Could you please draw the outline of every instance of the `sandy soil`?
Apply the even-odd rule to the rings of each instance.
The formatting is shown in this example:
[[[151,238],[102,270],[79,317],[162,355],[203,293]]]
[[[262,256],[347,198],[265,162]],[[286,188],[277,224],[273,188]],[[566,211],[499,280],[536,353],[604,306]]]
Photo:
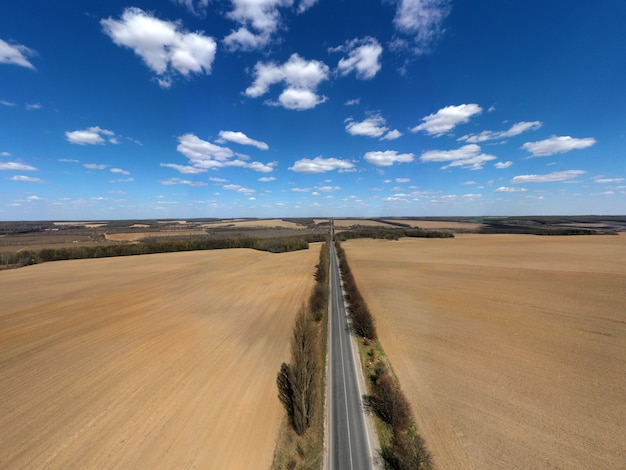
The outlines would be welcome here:
[[[202,230],[178,230],[174,231],[168,230],[163,231],[143,232],[129,232],[105,234],[106,239],[114,241],[136,241],[143,238],[150,237],[170,237],[183,236],[206,235],[206,232]]]
[[[417,227],[425,229],[436,229],[467,230],[474,231],[480,229],[484,225],[479,223],[461,222],[448,221],[414,220],[396,219],[394,221],[408,224],[413,227]]]
[[[219,469],[269,468],[283,410],[277,398],[275,378],[281,362],[289,358],[289,340],[296,310],[312,289],[314,266],[319,256],[318,244],[307,250],[279,255],[243,249],[148,255],[131,257],[55,262],[0,273],[0,468],[196,468]]]
[[[419,426],[439,469],[623,468],[626,461],[626,272],[626,236],[568,237],[542,237],[518,235],[461,235],[453,239],[404,239],[398,242],[375,240],[354,240],[344,243],[357,282],[376,318],[380,338],[415,412]]]

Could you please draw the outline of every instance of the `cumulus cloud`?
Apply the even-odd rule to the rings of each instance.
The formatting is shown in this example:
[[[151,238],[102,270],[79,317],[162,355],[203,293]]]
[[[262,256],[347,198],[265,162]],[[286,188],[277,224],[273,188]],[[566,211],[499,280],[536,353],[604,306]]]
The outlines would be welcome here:
[[[37,168],[33,167],[33,166],[18,162],[0,162],[0,170],[23,171],[37,171]]]
[[[443,151],[439,150],[427,151],[420,156],[420,161],[425,163],[434,162],[451,162],[440,168],[445,169],[453,167],[459,167],[474,170],[478,170],[482,169],[485,163],[497,159],[495,156],[482,153],[480,146],[473,144],[469,144],[455,150]]]
[[[276,178],[274,177],[262,177],[257,180],[260,182],[271,182],[276,180]]]
[[[525,192],[528,190],[524,188],[512,187],[500,186],[494,191],[497,192],[511,193],[518,192]]]
[[[391,166],[395,163],[408,163],[414,161],[414,154],[410,153],[404,153],[400,154],[396,151],[390,150],[385,151],[377,151],[367,152],[364,156],[365,160],[370,163],[377,166]]]
[[[379,115],[373,115],[362,121],[355,121],[351,118],[347,119],[345,129],[349,134],[354,135],[373,137],[380,137],[389,130],[383,117]]]
[[[322,173],[337,170],[340,172],[347,172],[354,171],[354,165],[348,161],[335,158],[324,158],[320,156],[311,159],[306,158],[296,161],[293,166],[288,169],[300,173]]]
[[[36,55],[35,51],[23,45],[17,44],[10,44],[1,39],[0,40],[0,63],[12,64],[35,70],[35,68],[27,58],[27,57]]]
[[[568,136],[553,136],[548,139],[534,142],[528,142],[521,146],[522,148],[529,151],[534,157],[543,156],[548,156],[561,153],[565,153],[577,149],[585,149],[595,144],[596,140],[591,137],[579,139]]]
[[[115,132],[95,126],[87,129],[81,130],[69,131],[65,132],[66,140],[72,143],[80,145],[99,145],[105,143],[105,135],[111,143],[116,143]]]
[[[422,118],[422,124],[411,129],[411,132],[423,131],[430,135],[438,137],[450,131],[459,124],[467,123],[472,116],[482,113],[482,108],[476,104],[462,104],[457,106],[448,106],[441,109],[434,113]]]
[[[132,49],[158,77],[159,84],[163,87],[170,87],[175,71],[187,77],[192,73],[210,73],[216,50],[216,43],[214,39],[205,35],[201,32],[188,32],[183,29],[180,22],[163,21],[138,8],[132,7],[126,9],[120,21],[110,18],[101,20],[101,24],[104,31],[118,46],[126,47]]]
[[[182,165],[171,163],[160,163],[160,166],[165,167],[171,168],[183,174],[197,174],[202,173],[207,171],[207,169],[186,165]]]
[[[382,140],[394,140],[402,136],[404,134],[403,133],[396,129],[388,131],[385,135],[384,135],[379,139]]]
[[[237,184],[228,184],[223,186],[223,189],[229,190],[244,194],[252,194],[256,192],[254,189],[247,188]]]
[[[471,143],[478,143],[486,141],[513,137],[531,130],[537,130],[542,126],[542,122],[538,121],[528,122],[523,121],[515,124],[505,131],[489,131],[491,130],[484,131],[478,134],[469,134],[459,138],[458,141],[465,141]]]
[[[113,173],[126,175],[130,175],[130,172],[126,170],[119,168],[112,168],[109,170]]]
[[[245,134],[241,132],[229,131],[223,131],[223,130],[219,132],[220,138],[225,141],[229,141],[243,145],[248,145],[253,146],[261,150],[268,150],[269,148],[268,144],[264,142],[258,141],[250,138]]]
[[[334,192],[342,189],[340,188],[342,187],[336,186],[325,185],[325,186],[316,187],[317,190],[321,192]]]
[[[566,170],[564,171],[559,171],[541,175],[533,174],[516,176],[511,180],[511,184],[539,183],[560,182],[573,180],[587,172],[583,170]]]
[[[294,110],[303,110],[312,108],[326,101],[326,97],[317,95],[316,91],[319,84],[323,81],[328,79],[329,67],[322,62],[314,60],[308,61],[302,58],[297,54],[293,54],[284,65],[278,65],[272,62],[266,63],[258,62],[254,68],[254,83],[244,91],[246,95],[253,98],[259,97],[267,93],[272,85],[284,82],[285,88],[279,97],[278,102],[270,103]]]
[[[190,166],[186,166],[174,164],[160,164],[163,166],[173,168],[183,173],[191,174],[196,173],[210,169],[216,169],[231,166],[246,168],[259,172],[271,172],[276,164],[275,162],[265,164],[257,161],[251,162],[244,161],[245,156],[240,154],[236,154],[229,148],[217,145],[205,140],[201,139],[193,134],[184,134],[178,138],[179,142],[177,150],[189,159]]]
[[[431,47],[435,40],[439,38],[443,32],[443,22],[450,12],[450,4],[449,0],[397,0],[397,8],[394,20],[394,25],[397,31],[412,38],[412,43],[409,47],[417,54],[423,54],[429,52]]]
[[[29,182],[38,183],[44,183],[44,180],[39,178],[30,177],[22,175],[17,175],[10,178],[13,181]]]
[[[508,168],[513,165],[513,162],[511,161],[508,161],[504,162],[498,162],[494,164],[494,167],[497,169],[504,169]]]
[[[380,59],[383,51],[382,47],[374,37],[367,37],[362,39],[354,39],[347,42],[342,46],[329,49],[333,52],[337,51],[344,52],[348,56],[339,60],[337,68],[338,72],[344,76],[349,74],[355,72],[357,78],[365,80],[373,78],[381,68]]]

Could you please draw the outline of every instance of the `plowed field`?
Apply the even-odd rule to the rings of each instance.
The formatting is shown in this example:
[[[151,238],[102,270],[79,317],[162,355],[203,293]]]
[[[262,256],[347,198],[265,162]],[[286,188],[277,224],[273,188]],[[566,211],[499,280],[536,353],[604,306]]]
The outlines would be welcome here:
[[[319,244],[308,250],[278,255],[243,249],[179,253],[57,262],[0,272],[0,468],[201,468],[218,469],[269,468],[283,410],[277,398],[275,378],[281,362],[289,358],[289,343],[295,312],[311,291]]]
[[[354,240],[343,243],[357,283],[377,321],[379,336],[413,408],[422,434],[439,469],[623,468],[626,461],[626,244],[626,236],[544,237],[517,235],[461,235],[453,239],[403,239],[397,242],[374,240]]]

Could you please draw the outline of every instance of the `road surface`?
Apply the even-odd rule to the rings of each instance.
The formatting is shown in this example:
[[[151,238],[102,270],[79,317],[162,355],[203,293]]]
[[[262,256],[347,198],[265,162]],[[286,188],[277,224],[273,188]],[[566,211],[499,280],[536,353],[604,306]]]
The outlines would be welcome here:
[[[332,470],[360,470],[373,468],[372,450],[369,442],[362,400],[362,392],[359,385],[357,364],[354,351],[343,297],[338,264],[334,245],[331,241],[330,254],[330,295],[329,316],[330,320],[329,337],[329,361],[327,397],[329,401],[328,442],[327,469]],[[331,220],[331,240],[333,240],[333,226]]]

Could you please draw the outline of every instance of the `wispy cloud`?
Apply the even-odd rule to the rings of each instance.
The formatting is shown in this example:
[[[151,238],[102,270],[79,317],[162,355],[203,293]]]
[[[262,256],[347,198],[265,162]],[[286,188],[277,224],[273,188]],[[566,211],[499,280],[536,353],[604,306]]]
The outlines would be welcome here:
[[[583,170],[567,170],[563,171],[559,171],[541,175],[533,174],[515,176],[511,181],[512,184],[539,183],[562,182],[573,180],[587,172]]]
[[[538,121],[528,122],[522,121],[511,126],[508,130],[502,131],[495,131],[487,130],[477,134],[469,134],[459,138],[458,140],[470,143],[478,143],[491,140],[495,140],[508,138],[516,136],[531,130],[536,130],[542,127],[542,122]]]
[[[459,124],[467,123],[471,117],[482,113],[482,108],[476,104],[462,104],[457,106],[448,106],[441,109],[434,113],[424,117],[421,124],[412,128],[411,132],[423,131],[430,135],[438,137],[450,131]]]
[[[10,178],[13,181],[29,182],[36,183],[42,183],[46,182],[43,179],[37,178],[21,175],[17,175]]]
[[[528,142],[521,146],[522,148],[529,151],[534,157],[543,156],[550,156],[555,154],[564,153],[577,149],[584,149],[593,146],[597,141],[591,137],[579,139],[568,136],[553,136],[548,139],[534,142]]]
[[[339,74],[345,76],[355,71],[357,78],[365,80],[372,79],[381,69],[380,59],[383,49],[376,39],[372,37],[367,37],[362,39],[354,39],[345,43],[344,45],[329,50],[332,52],[344,52],[348,56],[339,60],[337,67]]]
[[[432,45],[442,34],[444,30],[443,26],[443,22],[450,12],[450,0],[398,0],[396,14],[393,22],[398,32],[410,37],[410,42],[402,41],[404,44],[403,48],[409,48],[416,54],[422,54],[430,52]],[[399,43],[401,41],[396,41],[396,48]]]
[[[37,168],[20,162],[0,162],[0,170],[21,171],[37,171]]]
[[[198,181],[193,181],[184,179],[176,178],[170,178],[170,179],[162,181],[161,180],[161,184],[166,185],[185,185],[193,187],[198,187],[207,186],[208,184],[209,183]]]
[[[27,58],[37,55],[35,51],[23,45],[17,44],[10,44],[1,39],[0,40],[0,63],[12,64],[35,70],[35,68]]]
[[[451,162],[441,168],[446,169],[454,167],[459,167],[474,170],[481,170],[486,162],[498,159],[495,156],[482,153],[480,146],[473,144],[468,144],[458,149],[446,151],[437,150],[424,152],[420,157],[420,161],[425,163],[434,162]]]

